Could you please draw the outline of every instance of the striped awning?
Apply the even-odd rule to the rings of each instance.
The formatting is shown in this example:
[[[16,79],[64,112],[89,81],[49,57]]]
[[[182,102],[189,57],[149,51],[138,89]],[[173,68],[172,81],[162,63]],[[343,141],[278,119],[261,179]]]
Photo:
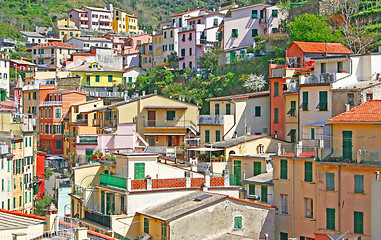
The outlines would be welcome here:
[[[346,60],[350,58],[344,57],[339,57],[337,58],[332,58],[316,59],[314,60],[316,64],[317,63],[330,63],[341,62]]]

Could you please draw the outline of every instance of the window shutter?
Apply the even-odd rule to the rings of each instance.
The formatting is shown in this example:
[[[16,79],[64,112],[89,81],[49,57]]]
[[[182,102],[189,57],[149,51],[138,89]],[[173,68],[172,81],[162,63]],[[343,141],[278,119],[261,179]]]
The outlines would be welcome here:
[[[283,179],[287,179],[287,160],[283,159],[281,161],[281,173],[280,178]]]
[[[312,162],[305,162],[305,182],[312,182],[312,170],[313,172],[312,167],[313,167]]]

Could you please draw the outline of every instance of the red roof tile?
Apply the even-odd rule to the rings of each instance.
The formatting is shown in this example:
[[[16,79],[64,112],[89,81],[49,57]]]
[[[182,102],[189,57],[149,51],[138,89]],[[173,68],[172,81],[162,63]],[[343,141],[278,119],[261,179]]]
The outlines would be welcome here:
[[[237,198],[229,196],[229,199],[231,199],[244,202],[249,203],[256,205],[267,207],[277,209],[277,207],[275,206],[270,205],[262,203],[254,202],[249,200]]]
[[[381,122],[381,100],[370,100],[360,105],[355,107],[350,110],[340,114],[328,120],[327,122]]]
[[[310,158],[315,156],[315,152],[314,151],[311,151],[307,152],[303,152],[298,156],[301,158]]]
[[[13,211],[2,209],[0,209],[0,212],[9,213],[7,214],[12,214],[20,216],[32,218],[41,220],[45,220],[46,218],[42,216],[30,214],[24,213]]]
[[[66,43],[60,42],[50,42],[48,43],[41,44],[39,45],[31,47],[33,48],[37,48],[52,47],[58,47],[69,48],[80,49],[80,48]]]
[[[312,42],[304,42],[294,41],[293,44],[295,44],[301,48],[304,52],[313,53],[325,53],[327,50],[327,53],[336,53],[349,54],[354,52],[352,51],[346,47],[341,43],[332,43]]]

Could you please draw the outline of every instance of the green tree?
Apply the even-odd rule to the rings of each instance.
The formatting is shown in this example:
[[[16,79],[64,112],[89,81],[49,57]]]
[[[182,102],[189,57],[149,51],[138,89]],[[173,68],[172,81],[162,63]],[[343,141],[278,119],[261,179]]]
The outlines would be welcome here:
[[[334,42],[339,40],[337,35],[323,18],[323,17],[305,13],[296,18],[294,22],[289,23],[287,26],[289,29],[289,34],[292,40],[294,41],[317,42]]]
[[[205,70],[209,70],[213,68],[217,67],[218,63],[218,58],[217,49],[213,48],[212,49],[206,52],[200,57],[198,57],[198,64],[200,68]]]
[[[46,195],[37,201],[35,208],[36,213],[44,216],[46,212],[45,211],[51,203],[52,202],[52,198],[49,196]]]
[[[178,70],[179,64],[178,56],[176,52],[171,52],[169,56],[168,54],[167,60],[167,62],[169,65],[168,67],[176,70],[177,68]]]
[[[46,168],[45,171],[45,179],[48,180],[53,174],[53,170],[50,168]]]

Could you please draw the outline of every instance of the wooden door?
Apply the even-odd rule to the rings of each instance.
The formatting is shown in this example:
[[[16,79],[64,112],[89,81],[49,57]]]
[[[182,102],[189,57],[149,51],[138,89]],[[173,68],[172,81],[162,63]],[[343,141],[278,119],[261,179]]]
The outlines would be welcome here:
[[[155,126],[156,120],[156,111],[148,111],[148,126]]]

